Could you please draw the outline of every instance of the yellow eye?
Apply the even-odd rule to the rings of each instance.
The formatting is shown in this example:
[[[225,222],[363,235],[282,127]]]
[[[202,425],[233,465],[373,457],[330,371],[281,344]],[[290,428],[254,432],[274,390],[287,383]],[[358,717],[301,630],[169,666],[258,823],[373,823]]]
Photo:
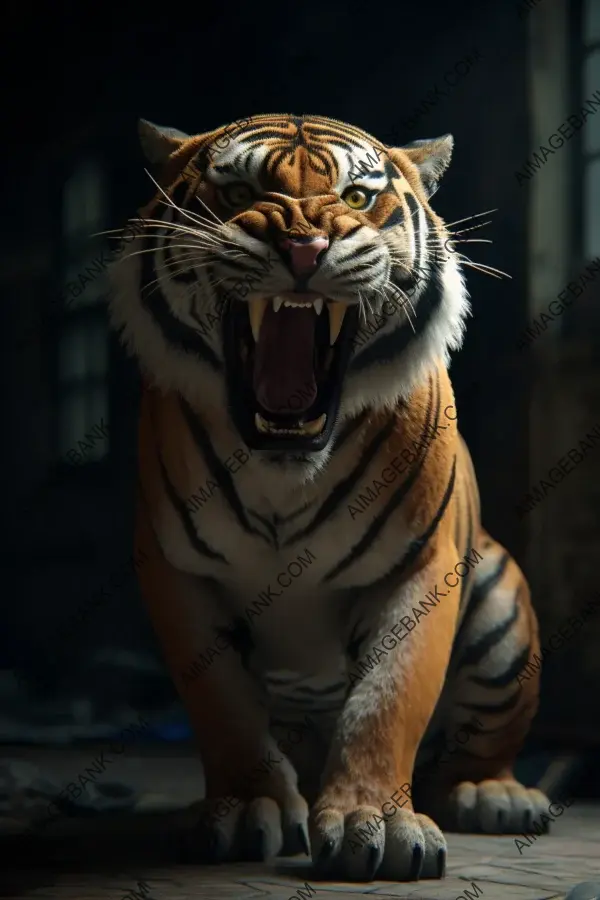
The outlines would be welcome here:
[[[244,208],[251,205],[254,199],[254,192],[250,186],[242,182],[237,182],[222,186],[221,193],[222,198],[227,205],[236,208]]]
[[[342,198],[349,207],[356,210],[360,210],[369,205],[371,199],[370,195],[366,191],[352,187],[347,190],[342,196]]]

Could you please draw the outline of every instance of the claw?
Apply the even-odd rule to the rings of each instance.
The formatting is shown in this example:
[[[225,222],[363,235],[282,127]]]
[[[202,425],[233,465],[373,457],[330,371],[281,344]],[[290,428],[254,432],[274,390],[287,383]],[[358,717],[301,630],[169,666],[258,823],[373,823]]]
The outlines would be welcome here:
[[[297,835],[301,846],[306,856],[311,856],[309,836],[307,832],[306,825],[300,823],[297,827]]]
[[[422,869],[424,858],[424,853],[423,849],[420,845],[416,844],[413,849],[413,854],[410,871],[407,880],[410,881],[415,881],[419,880],[420,874]]]
[[[321,866],[328,862],[332,855],[335,846],[335,842],[331,839],[327,839],[324,843],[319,853],[317,861],[317,865]]]
[[[249,840],[249,856],[252,861],[259,861],[264,862],[268,857],[268,842],[267,835],[264,829],[258,828]]]
[[[446,873],[446,864],[447,854],[445,848],[439,848],[437,856],[437,877],[440,879],[444,878]]]
[[[369,853],[367,864],[366,881],[373,881],[376,873],[381,863],[383,856],[383,850],[378,847],[371,847]]]

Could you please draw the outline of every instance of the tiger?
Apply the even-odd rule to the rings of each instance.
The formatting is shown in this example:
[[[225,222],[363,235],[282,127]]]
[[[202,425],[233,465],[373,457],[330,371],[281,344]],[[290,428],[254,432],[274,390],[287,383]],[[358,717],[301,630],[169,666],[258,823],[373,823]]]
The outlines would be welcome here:
[[[318,115],[260,114],[195,136],[140,120],[140,141],[154,189],[111,271],[110,320],[141,372],[135,536],[140,590],[172,679],[189,718],[205,776],[181,838],[185,857],[212,863],[307,854],[321,879],[402,881],[445,877],[448,831],[509,834],[525,831],[549,803],[543,792],[517,782],[513,767],[538,706],[539,670],[525,679],[520,673],[539,648],[538,626],[525,576],[511,555],[482,528],[476,475],[459,427],[449,370],[451,355],[462,343],[470,309],[459,236],[429,205],[451,160],[455,139],[449,134],[392,148],[351,124]]]

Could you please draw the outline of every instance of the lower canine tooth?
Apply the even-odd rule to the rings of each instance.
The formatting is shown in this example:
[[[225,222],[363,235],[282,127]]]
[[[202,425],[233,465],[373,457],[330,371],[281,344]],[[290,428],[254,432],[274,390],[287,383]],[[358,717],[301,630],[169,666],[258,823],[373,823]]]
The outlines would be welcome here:
[[[255,342],[258,342],[263,318],[268,302],[268,300],[264,298],[256,298],[248,301],[248,308],[252,332]]]
[[[312,436],[320,433],[323,429],[325,425],[326,421],[326,415],[322,414],[319,418],[311,421],[302,426],[303,432]]]
[[[328,302],[327,304],[329,312],[330,336],[330,346],[334,345],[340,333],[347,308],[346,304],[338,302]]]

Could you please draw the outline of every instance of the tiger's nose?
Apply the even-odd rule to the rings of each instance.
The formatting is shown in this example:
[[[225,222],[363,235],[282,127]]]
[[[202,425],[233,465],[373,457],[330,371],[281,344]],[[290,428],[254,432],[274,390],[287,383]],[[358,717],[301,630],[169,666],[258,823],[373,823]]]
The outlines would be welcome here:
[[[294,275],[299,276],[310,274],[316,270],[318,262],[319,255],[327,249],[329,245],[329,241],[327,237],[307,238],[286,238],[279,240],[279,247],[284,250],[288,257],[290,267]]]

